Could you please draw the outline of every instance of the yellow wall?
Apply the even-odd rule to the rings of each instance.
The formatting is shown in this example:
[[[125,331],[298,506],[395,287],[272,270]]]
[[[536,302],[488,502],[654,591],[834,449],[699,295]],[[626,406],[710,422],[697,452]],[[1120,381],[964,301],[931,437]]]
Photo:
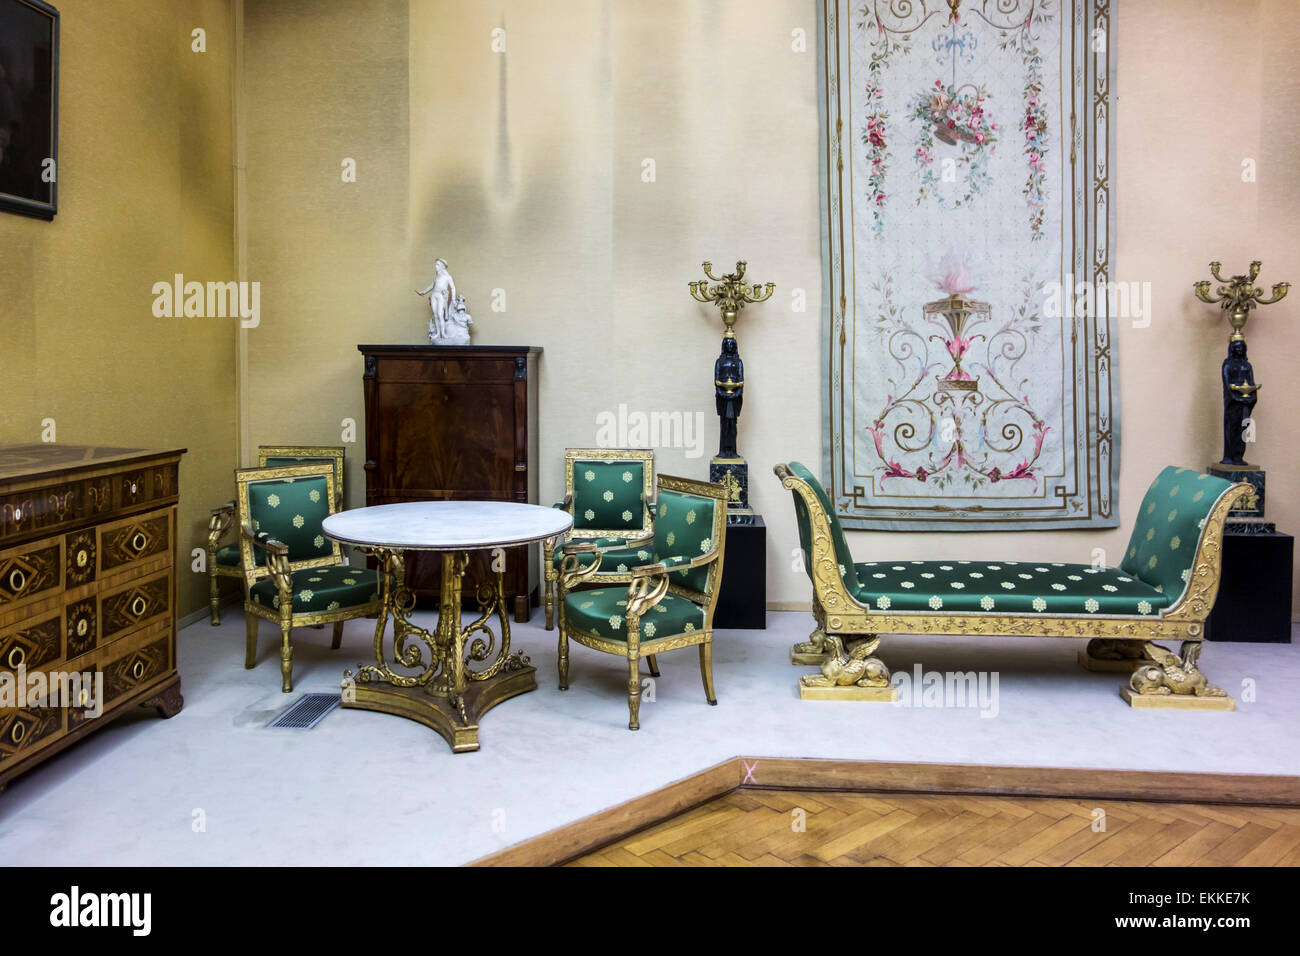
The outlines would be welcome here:
[[[748,385],[739,445],[751,464],[753,504],[769,521],[769,601],[806,602],[807,582],[791,563],[796,540],[790,504],[769,471],[778,459],[821,465],[820,288],[815,9],[811,0],[551,0],[544,4],[522,0],[245,0],[248,270],[263,286],[263,327],[247,333],[249,399],[242,409],[248,441],[338,441],[342,419],[362,420],[359,342],[422,342],[428,310],[411,292],[427,283],[435,256],[446,258],[474,317],[476,343],[542,345],[541,498],[560,496],[562,448],[594,443],[600,412],[703,412],[704,456],[669,447],[657,455],[663,472],[702,476],[717,437],[709,380],[720,327],[715,311],[690,302],[685,287],[706,257],[722,267],[747,257],[752,277],[779,286],[775,300],[743,314],[739,329]],[[1121,529],[1112,532],[850,535],[859,557],[1017,557],[1088,561],[1095,546],[1120,553],[1144,487],[1163,463],[1203,467],[1219,452],[1218,370],[1227,332],[1216,310],[1194,302],[1189,289],[1212,257],[1238,272],[1254,255],[1264,259],[1266,280],[1300,279],[1300,244],[1293,227],[1300,188],[1294,125],[1287,122],[1300,73],[1287,54],[1300,34],[1300,9],[1284,0],[1128,0],[1119,4],[1116,280],[1151,282],[1156,320],[1146,330],[1120,328],[1119,355],[1123,417]],[[1251,320],[1250,341],[1262,392],[1257,459],[1269,469],[1269,515],[1285,530],[1300,531],[1300,487],[1292,412],[1300,397],[1293,299]],[[349,464],[350,501],[362,501],[361,434]],[[357,159],[358,183],[341,182],[340,162]],[[492,29],[506,27],[506,57],[492,52]],[[801,27],[810,39],[807,53],[791,50],[791,32]],[[1257,159],[1258,182],[1240,181],[1244,158]],[[506,291],[506,312],[491,311],[495,289]],[[807,312],[793,311],[795,288],[806,290]],[[641,180],[645,159],[655,160],[656,182]]]
[[[206,604],[207,578],[189,571],[189,551],[206,540],[207,509],[231,497],[236,415],[233,322],[216,319],[155,319],[152,286],[178,272],[201,281],[233,278],[231,49],[233,30],[229,0],[105,3],[100,0],[61,0],[58,214],[51,223],[0,213],[0,326],[4,335],[4,410],[0,420],[0,444],[40,441],[42,419],[54,418],[58,442],[189,449],[181,464],[180,548],[180,611],[186,613]],[[191,52],[191,30],[206,29],[207,53]]]

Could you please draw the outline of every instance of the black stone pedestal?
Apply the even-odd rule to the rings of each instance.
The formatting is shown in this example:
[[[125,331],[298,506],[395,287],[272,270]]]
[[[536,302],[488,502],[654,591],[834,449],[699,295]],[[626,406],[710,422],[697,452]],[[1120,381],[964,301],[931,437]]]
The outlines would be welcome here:
[[[715,629],[765,629],[766,597],[766,528],[761,514],[736,515],[743,523],[728,523],[725,540],[722,580],[713,623]]]
[[[1269,530],[1264,532],[1234,531],[1231,520],[1225,528],[1221,582],[1216,603],[1206,623],[1206,639],[1213,641],[1241,642],[1291,643],[1293,536]]]

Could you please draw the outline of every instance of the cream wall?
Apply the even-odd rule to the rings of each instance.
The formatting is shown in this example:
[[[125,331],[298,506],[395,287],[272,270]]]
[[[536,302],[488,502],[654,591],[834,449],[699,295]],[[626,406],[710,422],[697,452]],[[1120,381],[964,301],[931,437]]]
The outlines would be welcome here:
[[[4,409],[0,421],[0,444],[41,441],[42,419],[54,418],[58,442],[158,448],[188,447],[180,471],[180,612],[190,612],[207,604],[207,577],[190,571],[189,551],[205,541],[208,509],[230,498],[235,441],[234,332],[230,320],[154,318],[152,285],[178,273],[202,281],[233,278],[233,222],[231,60],[233,29],[229,0],[111,3],[96,0],[58,0],[61,15],[58,212],[52,223],[0,213],[0,323],[4,336]],[[191,52],[191,30],[205,28],[207,53]]]
[[[263,283],[263,324],[247,333],[249,398],[241,410],[248,441],[337,441],[345,418],[362,422],[360,342],[421,342],[428,310],[411,292],[427,283],[435,256],[446,258],[475,318],[476,343],[543,345],[541,400],[542,499],[560,497],[562,448],[595,443],[600,413],[685,411],[704,415],[704,448],[660,448],[656,461],[663,472],[703,476],[717,438],[709,379],[721,327],[715,311],[691,302],[685,288],[706,257],[725,267],[744,256],[754,279],[778,284],[773,301],[743,313],[738,330],[748,383],[739,447],[751,463],[752,501],[769,522],[769,602],[807,602],[808,584],[791,560],[797,542],[789,500],[771,475],[771,464],[794,457],[821,469],[821,415],[818,145],[814,4],[809,0],[552,0],[545,5],[525,0],[245,0],[243,130],[247,144],[247,269]],[[1123,415],[1121,522],[1128,527],[1149,478],[1166,462],[1201,467],[1218,452],[1218,372],[1227,326],[1189,293],[1212,257],[1234,272],[1261,256],[1266,280],[1300,279],[1300,245],[1293,228],[1300,187],[1294,124],[1287,122],[1300,74],[1289,54],[1300,34],[1300,9],[1284,0],[1126,0],[1119,4],[1116,186],[1118,279],[1151,282],[1155,317],[1149,329],[1120,328],[1119,361]],[[1294,298],[1251,320],[1250,341],[1261,393],[1258,460],[1270,469],[1269,515],[1288,531],[1300,530],[1293,413],[1299,396]],[[1117,560],[1127,535],[1123,531],[950,534],[854,533],[850,540],[859,557],[1016,557],[1087,561],[1099,546]],[[352,505],[362,502],[361,433],[348,471]],[[357,159],[358,182],[341,182],[340,162]],[[1258,182],[1240,180],[1244,158],[1257,160]],[[493,29],[504,27],[506,54],[493,52]],[[807,52],[791,49],[795,29],[807,31]],[[806,312],[794,311],[793,290],[806,293]],[[655,182],[642,181],[645,160],[654,160]]]

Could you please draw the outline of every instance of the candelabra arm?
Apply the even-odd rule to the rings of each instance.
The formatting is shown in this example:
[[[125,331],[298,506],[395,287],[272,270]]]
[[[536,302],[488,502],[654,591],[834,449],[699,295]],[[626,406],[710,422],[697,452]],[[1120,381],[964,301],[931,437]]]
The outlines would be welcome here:
[[[1290,283],[1286,282],[1275,283],[1272,289],[1272,296],[1267,299],[1256,298],[1257,303],[1261,305],[1273,304],[1286,296],[1289,290]]]

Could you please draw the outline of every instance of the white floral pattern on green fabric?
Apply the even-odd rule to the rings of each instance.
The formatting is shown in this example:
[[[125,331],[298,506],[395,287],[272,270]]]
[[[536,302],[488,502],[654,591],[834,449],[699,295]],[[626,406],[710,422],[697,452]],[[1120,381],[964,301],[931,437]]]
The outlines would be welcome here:
[[[302,528],[305,524],[305,519],[303,515],[299,514],[295,514],[293,517],[292,522],[295,528]]]
[[[877,608],[880,610],[888,610],[891,605],[891,599],[887,596],[882,595],[877,597],[876,602]]]
[[[595,480],[595,473],[591,470],[587,470],[584,474],[584,480],[590,482]]]
[[[278,507],[282,501],[277,494],[273,493],[267,496],[267,503],[269,507],[274,508]]]
[[[315,489],[311,489],[309,493],[309,499],[314,503],[320,501],[320,495],[319,490]]]
[[[588,509],[584,512],[584,517],[588,520],[593,520],[595,516],[594,510]]]
[[[632,512],[629,510],[624,510],[621,516],[624,521],[630,521],[633,516]]]
[[[1085,602],[1085,609],[1090,613],[1096,612],[1100,606],[1098,601],[1094,598],[1088,598]]]
[[[689,510],[686,516],[686,521],[688,525],[693,524],[696,519],[696,512],[693,510]]]
[[[980,605],[983,610],[992,610],[995,606],[995,599],[991,596],[986,595],[981,598]]]
[[[1040,597],[1036,597],[1032,603],[1033,609],[1038,612],[1041,612],[1046,609],[1046,600]]]
[[[604,501],[608,502],[612,501],[614,496],[612,491],[607,489],[607,490],[603,492],[602,497]]]
[[[626,483],[630,483],[633,479],[633,475],[631,471],[626,471],[622,473],[622,480]]]
[[[1138,605],[1138,610],[1141,615],[1149,615],[1152,611],[1152,605],[1147,600],[1141,600]]]
[[[943,599],[937,595],[931,595],[928,602],[929,606],[933,609],[940,609],[943,605]]]
[[[325,541],[323,535],[318,535],[313,538],[313,543],[315,547],[320,548],[324,546]]]

